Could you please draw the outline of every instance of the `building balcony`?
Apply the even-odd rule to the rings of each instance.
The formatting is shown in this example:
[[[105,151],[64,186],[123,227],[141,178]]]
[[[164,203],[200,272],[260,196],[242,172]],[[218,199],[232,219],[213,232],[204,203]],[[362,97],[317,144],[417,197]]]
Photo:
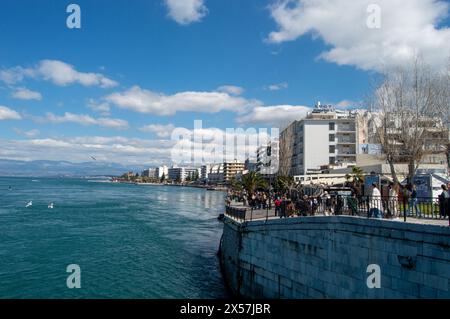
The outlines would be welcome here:
[[[350,145],[356,144],[356,141],[351,139],[337,139],[336,142],[337,144]]]
[[[356,157],[357,155],[356,153],[352,153],[352,152],[347,153],[339,152],[341,153],[337,153],[336,156],[339,157]]]
[[[336,131],[336,134],[339,135],[346,134],[346,135],[350,134],[352,135],[356,134],[356,130],[346,130],[340,129]]]

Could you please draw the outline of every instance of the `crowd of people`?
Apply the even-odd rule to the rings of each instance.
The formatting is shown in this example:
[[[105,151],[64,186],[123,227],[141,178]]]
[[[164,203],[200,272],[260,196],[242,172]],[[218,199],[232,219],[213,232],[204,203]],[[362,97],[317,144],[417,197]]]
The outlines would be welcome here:
[[[228,191],[227,204],[230,205],[232,201],[242,203],[242,205],[254,210],[273,210],[275,215],[280,218],[297,216],[332,215],[360,215],[375,218],[398,219],[404,214],[420,218],[436,212],[437,204],[440,218],[446,218],[450,216],[450,193],[447,185],[442,185],[438,201],[426,204],[421,203],[415,184],[406,186],[390,183],[386,189],[380,190],[378,184],[372,184],[369,195],[363,196],[359,190],[353,189],[349,195],[341,195],[337,193],[330,193],[325,189],[321,189],[313,195],[308,195],[301,189],[297,189],[293,192],[271,192],[260,190],[249,195],[246,191]]]
[[[230,205],[232,201],[242,203],[242,205],[254,210],[263,209],[273,209],[276,216],[281,218],[285,217],[300,216],[313,216],[317,214],[330,215],[341,215],[348,211],[353,215],[358,215],[358,207],[357,199],[355,194],[349,197],[345,197],[340,195],[334,196],[330,195],[327,191],[321,192],[317,195],[313,196],[304,194],[301,190],[290,194],[287,192],[275,192],[271,193],[263,191],[258,191],[248,196],[247,192],[243,191],[242,192],[228,191],[227,204]]]
[[[422,219],[426,215],[433,214],[436,203],[439,207],[439,216],[442,218],[446,218],[450,216],[450,193],[447,185],[441,185],[441,193],[439,194],[437,203],[426,200],[418,197],[417,187],[415,184],[403,186],[391,183],[388,187],[388,196],[382,196],[377,184],[372,184],[372,188],[369,203],[369,217],[382,218],[397,218],[404,213],[408,216],[414,216]],[[402,205],[402,209],[400,209],[400,205]]]

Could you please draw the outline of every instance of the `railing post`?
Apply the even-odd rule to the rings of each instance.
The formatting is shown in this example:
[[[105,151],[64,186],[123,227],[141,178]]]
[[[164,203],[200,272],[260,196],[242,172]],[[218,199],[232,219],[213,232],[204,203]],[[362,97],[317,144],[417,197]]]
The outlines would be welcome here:
[[[365,201],[365,205],[367,210],[367,217],[369,220],[370,216],[370,197],[366,197]]]
[[[266,223],[268,221],[269,207],[267,207],[266,214]]]
[[[404,222],[408,221],[407,220],[406,213],[406,199],[404,195],[403,197],[403,208]]]

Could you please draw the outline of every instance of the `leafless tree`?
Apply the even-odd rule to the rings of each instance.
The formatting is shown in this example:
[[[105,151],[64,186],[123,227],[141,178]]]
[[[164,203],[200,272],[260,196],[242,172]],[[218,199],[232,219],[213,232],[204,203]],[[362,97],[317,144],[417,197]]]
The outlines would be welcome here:
[[[419,165],[427,154],[443,154],[448,142],[448,131],[443,121],[445,113],[449,114],[448,83],[448,75],[430,68],[419,58],[415,58],[408,66],[386,71],[382,74],[381,79],[375,87],[369,100],[371,110],[377,111],[377,128],[376,137],[390,166],[394,182],[399,183],[394,164],[403,163],[408,163],[408,179],[410,183],[413,181]]]

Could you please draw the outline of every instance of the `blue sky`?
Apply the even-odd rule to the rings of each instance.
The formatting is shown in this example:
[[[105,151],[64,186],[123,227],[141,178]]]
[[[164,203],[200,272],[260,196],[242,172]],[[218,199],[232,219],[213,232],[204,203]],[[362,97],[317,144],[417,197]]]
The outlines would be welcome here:
[[[68,2],[59,0],[25,1],[2,0],[0,6],[0,89],[0,143],[0,157],[15,159],[72,159],[79,162],[92,151],[103,160],[112,160],[117,149],[117,160],[123,161],[156,163],[169,157],[160,150],[169,144],[167,131],[174,127],[193,128],[194,119],[202,119],[204,127],[268,127],[279,126],[302,116],[317,100],[346,107],[359,103],[369,91],[369,80],[381,67],[400,61],[412,51],[420,51],[434,66],[443,63],[443,56],[436,56],[436,46],[444,52],[449,52],[448,7],[445,1],[426,0],[398,1],[395,5],[381,0],[383,24],[381,30],[369,30],[366,26],[367,11],[363,1],[355,6],[349,0],[323,1],[305,5],[303,0],[282,1],[268,0],[196,0],[72,1],[81,7],[81,29],[68,29],[66,23]],[[436,38],[435,44],[421,43],[426,25],[435,26],[426,35]],[[403,31],[394,25],[397,20],[406,27]],[[403,2],[407,8],[402,11],[395,7]],[[321,17],[314,13],[318,9],[326,14]],[[68,149],[78,150],[72,156]]]

